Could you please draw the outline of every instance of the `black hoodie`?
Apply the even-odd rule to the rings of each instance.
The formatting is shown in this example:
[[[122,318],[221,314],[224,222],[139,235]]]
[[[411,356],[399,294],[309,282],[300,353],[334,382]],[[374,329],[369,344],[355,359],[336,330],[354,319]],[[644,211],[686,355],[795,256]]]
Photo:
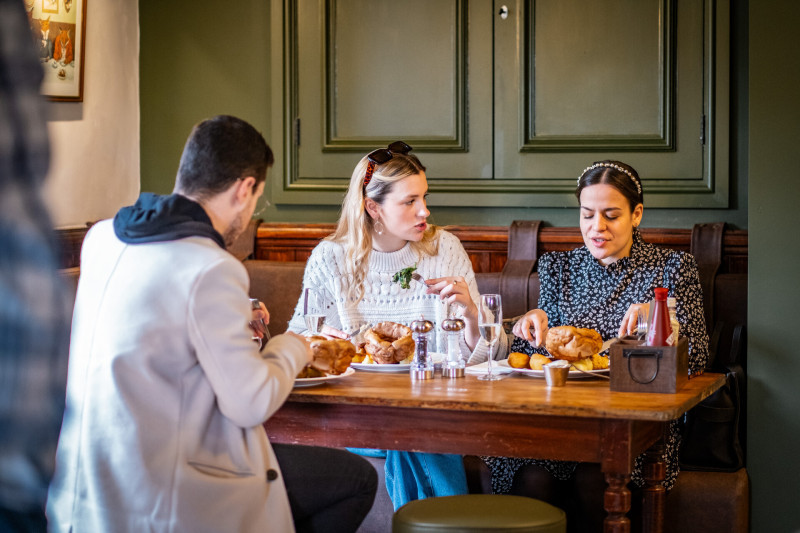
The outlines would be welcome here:
[[[201,205],[194,201],[178,194],[166,195],[158,195],[151,193],[142,193],[134,205],[122,208],[114,218],[114,230],[118,238],[126,243],[133,244],[170,241],[193,236],[207,237],[213,240],[222,248],[226,248],[223,237],[215,230],[209,217]]]

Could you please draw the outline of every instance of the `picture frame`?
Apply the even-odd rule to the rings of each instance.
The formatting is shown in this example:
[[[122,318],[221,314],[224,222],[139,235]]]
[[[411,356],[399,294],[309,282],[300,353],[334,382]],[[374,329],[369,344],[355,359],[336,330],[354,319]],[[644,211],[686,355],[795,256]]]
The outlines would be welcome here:
[[[29,24],[44,73],[41,89],[41,93],[52,101],[82,102],[85,64],[85,33],[87,0],[24,0]]]

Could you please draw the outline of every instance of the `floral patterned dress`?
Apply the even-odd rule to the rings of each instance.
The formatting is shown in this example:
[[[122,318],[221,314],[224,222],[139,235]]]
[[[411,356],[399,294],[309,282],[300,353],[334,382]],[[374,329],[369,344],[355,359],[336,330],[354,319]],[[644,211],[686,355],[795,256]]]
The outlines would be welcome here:
[[[669,287],[669,296],[677,299],[676,309],[681,335],[688,337],[689,373],[700,371],[705,367],[708,357],[708,340],[703,311],[703,296],[695,259],[690,254],[658,247],[644,242],[639,231],[634,228],[631,254],[607,266],[600,264],[585,246],[569,252],[554,252],[543,255],[538,262],[540,287],[539,308],[547,313],[549,326],[569,325],[596,329],[604,339],[615,338],[624,315],[631,304],[648,302],[654,298],[654,287]],[[492,472],[492,490],[496,493],[509,493],[516,471],[521,467],[529,464],[544,466],[556,479],[567,480],[574,474],[576,463],[549,460],[497,457],[482,457]],[[679,470],[680,422],[675,420],[670,424],[665,449],[666,477],[663,485],[668,491],[672,488]],[[529,354],[538,351],[522,338],[515,338],[510,350]],[[642,476],[643,455],[636,458],[632,479],[641,488],[644,483]]]

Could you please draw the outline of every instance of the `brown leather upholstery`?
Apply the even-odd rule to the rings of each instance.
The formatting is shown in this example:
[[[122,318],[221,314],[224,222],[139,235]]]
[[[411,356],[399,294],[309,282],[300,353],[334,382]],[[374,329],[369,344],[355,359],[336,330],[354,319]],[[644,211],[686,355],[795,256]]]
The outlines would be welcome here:
[[[233,244],[227,247],[227,250],[238,259],[242,261],[253,256],[255,249],[255,243],[258,227],[262,220],[251,220],[245,230],[236,240]]]
[[[749,531],[749,513],[750,501],[749,480],[746,469],[744,468],[732,473],[695,471],[681,471],[673,489],[667,496],[665,512],[668,519],[665,524],[664,533],[702,533],[714,531],[724,531],[728,533],[744,533]]]
[[[269,331],[273,335],[285,332],[301,293],[303,276],[305,266],[304,262],[289,262],[258,260],[247,260],[243,263],[249,273],[251,282],[250,293],[251,297],[260,299],[266,306],[270,314]]]

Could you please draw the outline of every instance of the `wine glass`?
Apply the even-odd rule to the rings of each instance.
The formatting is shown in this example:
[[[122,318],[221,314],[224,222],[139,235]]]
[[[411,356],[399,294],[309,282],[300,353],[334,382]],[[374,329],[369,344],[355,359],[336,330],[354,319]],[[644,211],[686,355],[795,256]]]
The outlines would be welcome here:
[[[492,354],[495,345],[500,336],[503,332],[502,321],[502,302],[500,294],[481,294],[479,304],[479,330],[480,334],[489,346],[489,355],[487,359],[487,373],[478,377],[479,380],[486,380],[490,381],[502,379],[507,376],[500,374],[494,374],[492,370],[493,361]]]
[[[324,289],[306,288],[304,291],[304,318],[307,329],[311,335],[319,335],[325,322],[325,306]]]

